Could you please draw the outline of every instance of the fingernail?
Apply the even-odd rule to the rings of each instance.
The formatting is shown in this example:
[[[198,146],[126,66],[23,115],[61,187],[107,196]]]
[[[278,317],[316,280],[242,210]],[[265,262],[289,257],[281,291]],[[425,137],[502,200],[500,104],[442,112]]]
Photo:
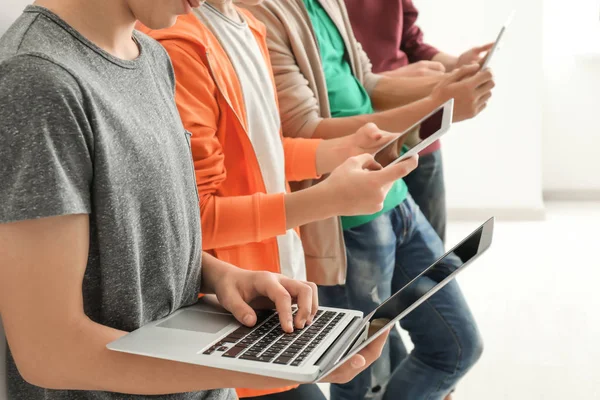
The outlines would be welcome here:
[[[293,320],[292,319],[288,320],[288,321],[286,325],[287,325],[287,329],[290,331],[294,331]]]
[[[251,314],[247,314],[243,319],[243,323],[248,326],[251,326],[253,324],[254,320],[253,316]]]
[[[300,323],[300,328],[304,328],[306,324],[306,320],[303,319],[299,321]]]

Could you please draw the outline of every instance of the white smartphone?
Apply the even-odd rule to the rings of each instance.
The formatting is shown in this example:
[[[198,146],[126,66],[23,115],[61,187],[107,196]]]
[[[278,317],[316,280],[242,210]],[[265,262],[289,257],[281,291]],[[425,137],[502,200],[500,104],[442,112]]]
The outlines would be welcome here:
[[[374,156],[375,160],[381,164],[385,162],[385,155],[384,151],[391,146],[399,146],[398,141],[402,141],[404,152],[397,158],[386,166],[390,166],[419,153],[437,140],[447,132],[448,132],[452,124],[454,99],[451,99],[430,113],[377,151]],[[427,134],[432,133],[427,137],[421,139],[422,129],[427,129]]]
[[[517,10],[513,10],[505,23],[502,27],[493,46],[486,56],[483,64],[480,70],[484,70],[489,67],[491,61],[494,55],[500,48],[500,44],[506,30],[512,21]]]

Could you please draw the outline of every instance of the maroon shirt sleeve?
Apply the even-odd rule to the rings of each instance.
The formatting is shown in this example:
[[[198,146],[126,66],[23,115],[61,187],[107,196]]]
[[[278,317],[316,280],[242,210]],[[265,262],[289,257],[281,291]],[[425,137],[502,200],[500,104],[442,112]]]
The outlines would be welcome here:
[[[418,17],[418,11],[411,0],[402,0],[403,10],[403,29],[401,46],[401,50],[406,53],[411,64],[412,63],[423,60],[431,60],[439,51],[434,47],[424,43],[423,40],[423,33],[420,28],[415,24]]]

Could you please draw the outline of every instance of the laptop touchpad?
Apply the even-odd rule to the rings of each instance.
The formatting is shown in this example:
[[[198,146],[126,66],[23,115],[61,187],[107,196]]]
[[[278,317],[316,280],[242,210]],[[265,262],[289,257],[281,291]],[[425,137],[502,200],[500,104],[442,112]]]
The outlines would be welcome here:
[[[230,314],[226,314],[189,310],[185,310],[167,319],[163,322],[157,325],[159,327],[184,330],[205,333],[216,333],[225,328],[232,323],[238,321]]]

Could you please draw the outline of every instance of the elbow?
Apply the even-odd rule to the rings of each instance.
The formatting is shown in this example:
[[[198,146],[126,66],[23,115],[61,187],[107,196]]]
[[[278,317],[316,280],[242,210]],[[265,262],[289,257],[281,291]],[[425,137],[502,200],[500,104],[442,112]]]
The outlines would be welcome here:
[[[51,378],[45,374],[40,371],[31,371],[28,369],[23,369],[19,368],[19,372],[24,381],[25,381],[31,385],[45,389],[58,390],[67,389],[58,383],[60,382],[56,382],[54,378]]]
[[[54,345],[47,343],[39,343],[39,345],[28,343],[23,343],[24,346],[9,346],[17,369],[21,377],[28,383],[35,386],[47,389],[60,390],[65,390],[84,389],[75,381],[77,377],[77,372],[82,370],[71,365],[72,360],[69,356],[69,350],[63,347],[60,351],[56,348],[51,351],[45,350]]]
[[[58,390],[63,390],[72,389],[72,383],[68,381],[70,374],[65,373],[63,366],[57,366],[56,363],[44,361],[40,360],[40,357],[32,357],[27,360],[15,361],[19,373],[23,379],[28,383],[35,386],[47,389]]]

